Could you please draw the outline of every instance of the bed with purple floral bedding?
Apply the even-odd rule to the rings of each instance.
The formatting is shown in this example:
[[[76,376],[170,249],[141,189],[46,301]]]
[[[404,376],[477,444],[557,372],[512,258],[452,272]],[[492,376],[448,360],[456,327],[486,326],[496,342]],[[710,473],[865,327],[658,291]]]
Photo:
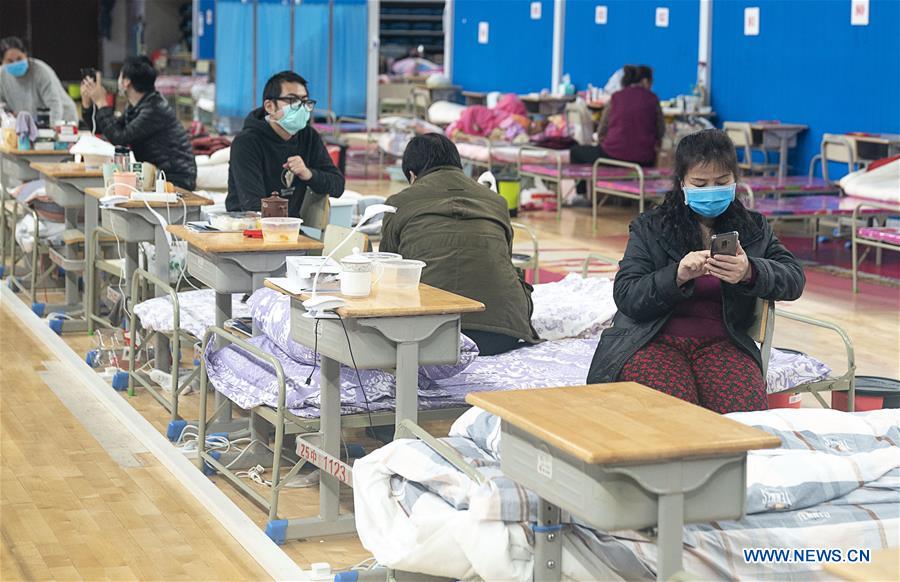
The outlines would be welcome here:
[[[465,394],[473,392],[576,385],[583,384],[601,332],[589,319],[580,324],[592,330],[585,337],[560,339],[526,347],[495,356],[477,357],[477,346],[463,334],[460,338],[460,362],[451,366],[422,366],[419,375],[419,406],[423,410],[465,406]],[[287,408],[298,417],[315,418],[319,416],[319,379],[316,356],[311,349],[290,340],[290,303],[287,297],[271,290],[263,289],[255,292],[248,302],[251,315],[263,334],[250,340],[253,344],[276,357],[283,367],[287,381]],[[278,404],[278,383],[271,365],[233,345],[216,350],[211,341],[206,353],[208,378],[215,389],[244,409],[263,405],[273,407]],[[394,410],[395,376],[383,370],[359,370],[364,389],[360,390],[356,372],[351,368],[341,366],[342,414]],[[803,354],[773,350],[768,369],[767,381],[769,393],[779,392],[803,383],[823,378],[831,372],[827,365]]]

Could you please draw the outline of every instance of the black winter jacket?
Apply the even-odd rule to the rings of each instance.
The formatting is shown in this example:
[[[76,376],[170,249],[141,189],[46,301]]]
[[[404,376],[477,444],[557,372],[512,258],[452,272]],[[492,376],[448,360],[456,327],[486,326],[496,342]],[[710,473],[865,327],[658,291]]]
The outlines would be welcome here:
[[[614,282],[614,297],[618,312],[611,327],[603,332],[588,373],[587,383],[616,382],[625,363],[657,334],[670,317],[675,306],[693,294],[693,280],[680,287],[675,283],[679,262],[690,249],[677,248],[668,226],[662,225],[660,209],[652,209],[632,221],[627,247]],[[776,237],[766,219],[758,213],[749,211],[752,223],[739,233],[739,240],[756,274],[752,285],[722,283],[724,324],[731,339],[762,367],[760,351],[747,332],[752,323],[756,299],[795,301],[801,294],[805,284],[805,276],[801,265]]]
[[[282,166],[290,156],[300,156],[312,173],[311,179],[305,183],[295,176],[291,185],[294,193],[289,196],[288,216],[298,217],[307,186],[317,194],[339,197],[344,193],[345,180],[331,159],[319,134],[309,125],[286,141],[275,132],[267,121],[264,109],[258,108],[247,116],[242,130],[233,141],[231,149],[226,207],[228,211],[260,211],[261,199],[270,196],[273,191],[281,193],[286,187],[282,181],[285,171]]]
[[[166,99],[159,92],[154,91],[145,94],[135,106],[129,105],[121,116],[116,117],[113,109],[109,107],[98,109],[95,116],[97,131],[113,144],[129,146],[138,161],[152,163],[164,172],[168,181],[187,190],[193,190],[196,185],[197,168],[188,134],[173,112]],[[91,128],[93,108],[86,108],[84,112],[84,122]]]

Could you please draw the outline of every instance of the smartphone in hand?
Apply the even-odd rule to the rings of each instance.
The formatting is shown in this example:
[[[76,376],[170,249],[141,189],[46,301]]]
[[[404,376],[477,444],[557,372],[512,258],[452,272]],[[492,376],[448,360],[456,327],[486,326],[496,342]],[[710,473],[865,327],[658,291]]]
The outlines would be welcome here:
[[[711,242],[710,255],[714,256],[718,254],[735,256],[738,244],[738,231],[733,231],[731,232],[712,235]]]

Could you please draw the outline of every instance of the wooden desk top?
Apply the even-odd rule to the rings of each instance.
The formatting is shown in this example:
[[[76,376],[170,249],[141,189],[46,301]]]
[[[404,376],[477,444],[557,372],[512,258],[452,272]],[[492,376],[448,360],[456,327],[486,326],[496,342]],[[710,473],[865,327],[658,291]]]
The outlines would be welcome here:
[[[402,289],[374,287],[371,295],[363,298],[341,297],[348,303],[335,311],[343,318],[390,317],[456,314],[485,311],[482,303],[420,283],[419,289]],[[267,280],[265,286],[302,301],[311,297],[311,293],[293,294]],[[339,295],[341,294],[328,291],[327,295]]]
[[[576,95],[524,95],[519,98],[524,102],[540,103],[543,102],[572,102],[576,100]]]
[[[856,582],[885,581],[900,580],[900,547],[873,551],[870,563],[832,563],[823,565],[823,570],[828,573],[841,579]]]
[[[35,156],[70,155],[67,150],[33,150],[35,149],[26,150],[12,149],[8,148],[4,145],[0,145],[0,153],[19,156]]]
[[[86,170],[84,163],[67,162],[55,163],[37,162],[33,162],[30,167],[46,176],[53,178],[103,178],[102,170],[98,169],[94,170]]]
[[[180,188],[175,189],[180,194],[187,207],[198,207],[214,204],[212,200]],[[100,199],[106,196],[106,189],[101,187],[89,187],[85,189],[85,194],[94,198]],[[129,200],[115,205],[119,208],[127,209],[142,208],[146,208],[145,201],[133,201]],[[168,205],[164,202],[149,202],[150,208],[164,208]],[[181,201],[170,204],[181,206]]]
[[[881,133],[865,134],[861,134],[847,133],[846,136],[857,141],[863,141],[884,144],[900,144],[900,134]]]
[[[633,382],[621,382],[586,386],[495,392],[471,393],[466,396],[467,403],[483,408],[520,429],[585,462],[593,464],[622,464],[735,454],[754,449],[777,448],[781,444],[778,438],[682,400]]]
[[[167,227],[167,231],[204,252],[212,254],[223,253],[256,253],[285,251],[320,250],[324,247],[323,243],[302,235],[294,242],[265,243],[263,239],[246,238],[239,232],[220,233],[214,232],[197,232],[183,225],[171,225]]]
[[[808,126],[803,124],[781,123],[752,123],[751,128],[755,130],[768,131],[804,131],[808,129]]]

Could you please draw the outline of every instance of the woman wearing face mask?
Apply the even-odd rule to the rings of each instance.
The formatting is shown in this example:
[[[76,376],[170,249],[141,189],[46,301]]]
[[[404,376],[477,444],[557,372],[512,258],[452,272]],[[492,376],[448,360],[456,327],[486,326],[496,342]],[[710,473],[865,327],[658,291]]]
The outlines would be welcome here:
[[[117,82],[119,94],[126,97],[128,104],[122,116],[116,117],[113,108],[108,105],[107,92],[98,79],[83,78],[81,87],[84,122],[106,138],[111,143],[130,147],[137,161],[151,163],[164,172],[167,180],[182,188],[194,190],[197,171],[189,137],[165,98],[155,90],[156,72],[148,57],[140,56],[126,59]]]
[[[230,211],[260,211],[262,199],[276,192],[288,198],[288,214],[298,218],[307,187],[317,194],[339,197],[343,194],[345,181],[329,155],[320,136],[309,123],[315,101],[309,99],[306,79],[291,71],[282,71],[268,80],[263,91],[263,107],[251,111],[245,120],[243,129],[232,142],[226,208]]]
[[[5,108],[15,113],[24,111],[35,115],[38,109],[46,108],[50,110],[50,123],[61,121],[73,122],[78,120],[75,104],[67,93],[53,69],[43,61],[29,56],[23,41],[16,37],[7,37],[0,40],[0,58],[2,62],[0,69],[0,103],[5,103]]]
[[[761,372],[761,353],[746,331],[753,321],[756,300],[796,300],[804,290],[805,278],[801,265],[779,241],[764,217],[746,209],[735,197],[735,181],[738,171],[734,145],[722,130],[706,130],[684,137],[675,151],[675,186],[660,206],[644,213],[631,224],[629,240],[614,285],[614,299],[619,310],[612,327],[603,333],[590,368],[587,383],[634,381],[721,413],[767,409],[765,380]],[[711,235],[735,231],[740,235],[736,256],[709,255]]]

